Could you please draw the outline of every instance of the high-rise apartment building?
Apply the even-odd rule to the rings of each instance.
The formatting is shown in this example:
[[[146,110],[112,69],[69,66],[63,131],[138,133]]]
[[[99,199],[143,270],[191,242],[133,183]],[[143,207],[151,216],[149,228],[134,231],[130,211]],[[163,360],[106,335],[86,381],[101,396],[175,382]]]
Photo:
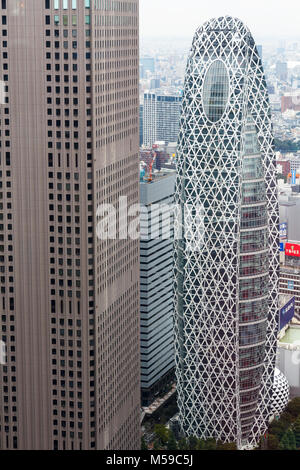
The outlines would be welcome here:
[[[153,145],[157,138],[157,126],[156,103],[156,95],[153,93],[144,93],[143,112],[143,145],[149,146]]]
[[[144,93],[144,100],[143,123],[143,144],[147,146],[152,146],[155,141],[164,141],[168,144],[170,142],[176,142],[178,137],[180,112],[181,108],[182,96],[158,93]]]
[[[139,138],[138,117],[139,107],[138,86],[139,72],[138,49],[138,0],[88,0],[1,0],[1,78],[6,96],[0,110],[1,129],[0,256],[1,309],[0,318],[1,340],[6,344],[7,362],[0,369],[0,449],[135,449],[139,448],[140,398],[139,343],[139,241],[126,239],[102,240],[97,237],[97,207],[104,202],[118,206],[119,196],[128,196],[128,203],[139,203]]]
[[[140,104],[139,107],[139,145],[142,146],[143,144],[143,104]]]
[[[173,323],[174,310],[173,291],[174,210],[174,195],[176,175],[175,171],[167,171],[162,169],[160,173],[154,175],[152,182],[141,182],[141,203],[145,209],[141,216],[140,268],[141,312],[141,383],[142,405],[148,407],[155,399],[168,385],[174,381],[174,346]]]
[[[300,96],[298,90],[297,91],[286,93],[281,98],[281,112],[284,113],[288,110],[300,111]]]
[[[276,75],[279,80],[283,81],[287,81],[288,75],[288,64],[285,62],[277,62],[276,65]]]
[[[188,61],[178,144],[177,164],[178,178],[174,201],[182,208],[175,222],[175,232],[183,235],[175,244],[175,354],[180,427],[185,434],[218,439],[226,442],[235,441],[240,448],[254,445],[266,430],[271,411],[278,324],[279,220],[275,170],[275,160],[270,108],[262,63],[249,30],[238,19],[223,17],[208,22],[196,32]]]
[[[144,57],[140,59],[140,63],[143,68],[144,72],[148,72],[155,73],[155,59],[152,57]]]

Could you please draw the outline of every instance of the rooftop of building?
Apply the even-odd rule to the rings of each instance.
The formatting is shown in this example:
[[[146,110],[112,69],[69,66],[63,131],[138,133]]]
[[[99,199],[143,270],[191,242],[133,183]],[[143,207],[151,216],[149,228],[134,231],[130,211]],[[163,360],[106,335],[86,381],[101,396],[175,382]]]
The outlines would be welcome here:
[[[297,326],[293,325],[288,328],[284,336],[280,341],[280,343],[288,344],[298,346],[300,345],[300,326]]]
[[[297,275],[299,276],[300,274],[300,268],[294,267],[296,266],[281,265],[280,267],[280,271],[283,273],[285,273]]]
[[[279,294],[279,308],[281,308],[285,306],[294,296],[289,294]]]
[[[141,181],[141,184],[152,184],[163,179],[171,176],[176,174],[176,170],[174,169],[163,168],[159,171],[154,171],[153,175],[152,176],[152,181]]]

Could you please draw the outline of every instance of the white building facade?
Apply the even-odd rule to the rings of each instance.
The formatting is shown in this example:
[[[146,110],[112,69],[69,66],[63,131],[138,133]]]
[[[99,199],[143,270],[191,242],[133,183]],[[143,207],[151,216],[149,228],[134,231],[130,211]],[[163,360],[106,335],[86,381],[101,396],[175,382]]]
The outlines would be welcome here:
[[[181,107],[182,97],[177,95],[157,93],[144,93],[144,100],[143,123],[143,144],[147,146],[152,146],[157,141],[163,141],[167,144],[171,142],[176,142],[178,137],[180,113]]]
[[[261,60],[250,32],[238,19],[225,17],[209,21],[197,30],[188,61],[178,142],[177,163],[178,176],[174,201],[183,208],[175,222],[175,229],[183,234],[182,239],[175,241],[175,353],[180,427],[184,434],[236,443],[241,448],[254,445],[266,430],[271,412],[278,326],[279,216],[275,172],[275,159],[269,99]]]

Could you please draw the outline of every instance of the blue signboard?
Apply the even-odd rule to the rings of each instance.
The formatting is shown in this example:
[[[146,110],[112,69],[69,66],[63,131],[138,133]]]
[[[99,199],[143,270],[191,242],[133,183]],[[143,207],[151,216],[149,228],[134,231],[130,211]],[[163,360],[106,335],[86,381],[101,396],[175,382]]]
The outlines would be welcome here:
[[[288,282],[288,289],[290,290],[294,290],[294,281],[290,280]]]
[[[284,252],[285,251],[284,244],[282,241],[280,244],[280,252]]]
[[[287,239],[287,235],[288,225],[285,221],[285,223],[281,223],[279,226],[280,238],[280,240],[285,240]]]
[[[296,185],[296,170],[292,170],[292,185]]]
[[[295,309],[295,297],[293,297],[285,306],[280,309],[280,330],[286,326],[292,319],[294,317]]]

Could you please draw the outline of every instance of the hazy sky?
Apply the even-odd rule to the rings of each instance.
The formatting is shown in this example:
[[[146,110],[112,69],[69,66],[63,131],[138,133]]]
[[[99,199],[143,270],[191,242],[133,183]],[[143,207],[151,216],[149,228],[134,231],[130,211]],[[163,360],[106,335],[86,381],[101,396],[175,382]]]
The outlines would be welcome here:
[[[300,38],[300,0],[140,0],[140,27],[141,37],[160,37],[165,36],[172,37],[192,37],[196,29],[205,21],[213,17],[217,17],[225,15],[229,15],[237,17],[246,23],[255,38],[273,37],[284,38]]]

